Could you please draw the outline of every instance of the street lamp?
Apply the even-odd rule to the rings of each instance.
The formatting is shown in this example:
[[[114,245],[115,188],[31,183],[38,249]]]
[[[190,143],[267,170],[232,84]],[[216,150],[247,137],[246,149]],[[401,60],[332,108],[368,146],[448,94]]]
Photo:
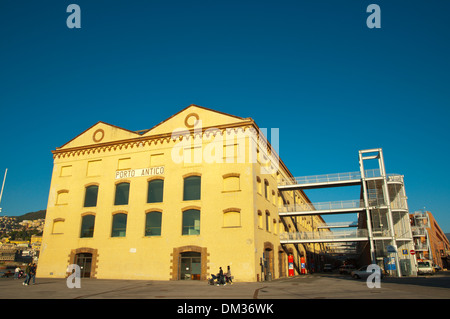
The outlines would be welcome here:
[[[6,178],[7,172],[8,169],[6,168],[3,181],[2,186],[0,193],[0,203],[1,205],[1,201],[4,187]],[[0,208],[0,213],[1,211],[1,206]]]

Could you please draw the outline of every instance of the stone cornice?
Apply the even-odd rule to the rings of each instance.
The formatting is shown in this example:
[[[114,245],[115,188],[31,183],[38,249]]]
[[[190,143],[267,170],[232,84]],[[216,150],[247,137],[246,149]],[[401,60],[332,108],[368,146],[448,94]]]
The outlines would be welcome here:
[[[181,140],[186,137],[202,137],[203,135],[208,138],[212,135],[230,133],[239,129],[243,131],[253,128],[256,134],[260,133],[257,126],[253,120],[243,122],[211,127],[204,127],[201,129],[186,129],[171,133],[167,133],[149,136],[142,136],[133,138],[102,143],[91,144],[69,148],[58,148],[52,151],[54,159],[55,158],[70,156],[74,156],[82,154],[98,153],[125,148],[125,149],[148,145],[155,145],[169,143],[172,141]]]
[[[181,140],[186,137],[204,137],[208,138],[212,135],[214,136],[219,133],[223,135],[224,133],[231,134],[232,131],[236,132],[239,128],[243,132],[246,130],[251,130],[258,138],[262,138],[263,142],[267,145],[267,153],[271,155],[272,151],[271,146],[266,137],[260,133],[260,129],[253,119],[249,118],[242,122],[208,127],[196,128],[180,130],[178,133],[167,133],[148,136],[141,136],[134,138],[101,143],[92,144],[70,148],[58,148],[52,151],[53,159],[88,154],[103,153],[111,151],[137,147],[148,145],[155,145],[169,143],[172,141]],[[273,155],[277,158],[282,169],[291,177],[293,176],[278,154],[274,153]]]

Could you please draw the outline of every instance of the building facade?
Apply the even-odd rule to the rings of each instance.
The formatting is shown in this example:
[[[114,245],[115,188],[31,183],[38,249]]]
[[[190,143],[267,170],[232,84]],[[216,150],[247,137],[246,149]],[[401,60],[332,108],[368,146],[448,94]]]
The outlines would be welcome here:
[[[448,269],[450,266],[450,242],[441,229],[431,212],[427,211],[417,211],[412,214],[410,214],[411,224],[414,241],[414,247],[416,255],[418,261],[425,260],[431,260],[433,264],[443,269]]]
[[[279,216],[277,208],[287,202],[310,202],[301,191],[291,195],[281,195],[277,187],[278,181],[292,176],[253,120],[223,113],[195,105],[191,105],[149,130],[131,131],[105,123],[99,122],[54,151],[54,165],[49,195],[46,219],[38,267],[38,277],[66,277],[69,264],[79,264],[82,277],[105,279],[203,280],[218,272],[220,266],[225,271],[229,265],[236,281],[255,281],[288,276],[288,255],[293,254],[296,272],[300,272],[299,259],[309,254],[307,247],[280,243],[280,233],[307,230],[309,225],[293,218]],[[324,221],[318,215],[316,225]]]

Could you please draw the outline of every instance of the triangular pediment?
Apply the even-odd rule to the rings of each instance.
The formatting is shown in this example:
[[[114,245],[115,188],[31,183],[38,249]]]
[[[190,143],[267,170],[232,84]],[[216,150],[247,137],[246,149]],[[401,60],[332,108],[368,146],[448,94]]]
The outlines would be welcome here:
[[[136,132],[131,131],[106,123],[102,122],[98,122],[62,146],[57,149],[73,148],[80,147],[88,145],[92,145],[111,142],[133,138],[141,136]]]
[[[172,133],[176,131],[203,128],[209,128],[226,126],[228,124],[234,124],[246,121],[249,119],[242,118],[196,105],[191,105],[162,122],[152,128],[141,136],[148,136]]]

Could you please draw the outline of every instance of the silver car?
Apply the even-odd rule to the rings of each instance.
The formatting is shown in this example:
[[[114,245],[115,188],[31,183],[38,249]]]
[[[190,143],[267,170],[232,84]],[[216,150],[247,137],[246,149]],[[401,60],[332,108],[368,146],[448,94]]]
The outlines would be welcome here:
[[[369,264],[351,272],[351,276],[356,279],[365,279],[375,272],[375,269],[372,269],[372,271],[367,271],[367,269],[369,266]],[[380,274],[380,278],[383,278],[383,275],[381,271]]]

